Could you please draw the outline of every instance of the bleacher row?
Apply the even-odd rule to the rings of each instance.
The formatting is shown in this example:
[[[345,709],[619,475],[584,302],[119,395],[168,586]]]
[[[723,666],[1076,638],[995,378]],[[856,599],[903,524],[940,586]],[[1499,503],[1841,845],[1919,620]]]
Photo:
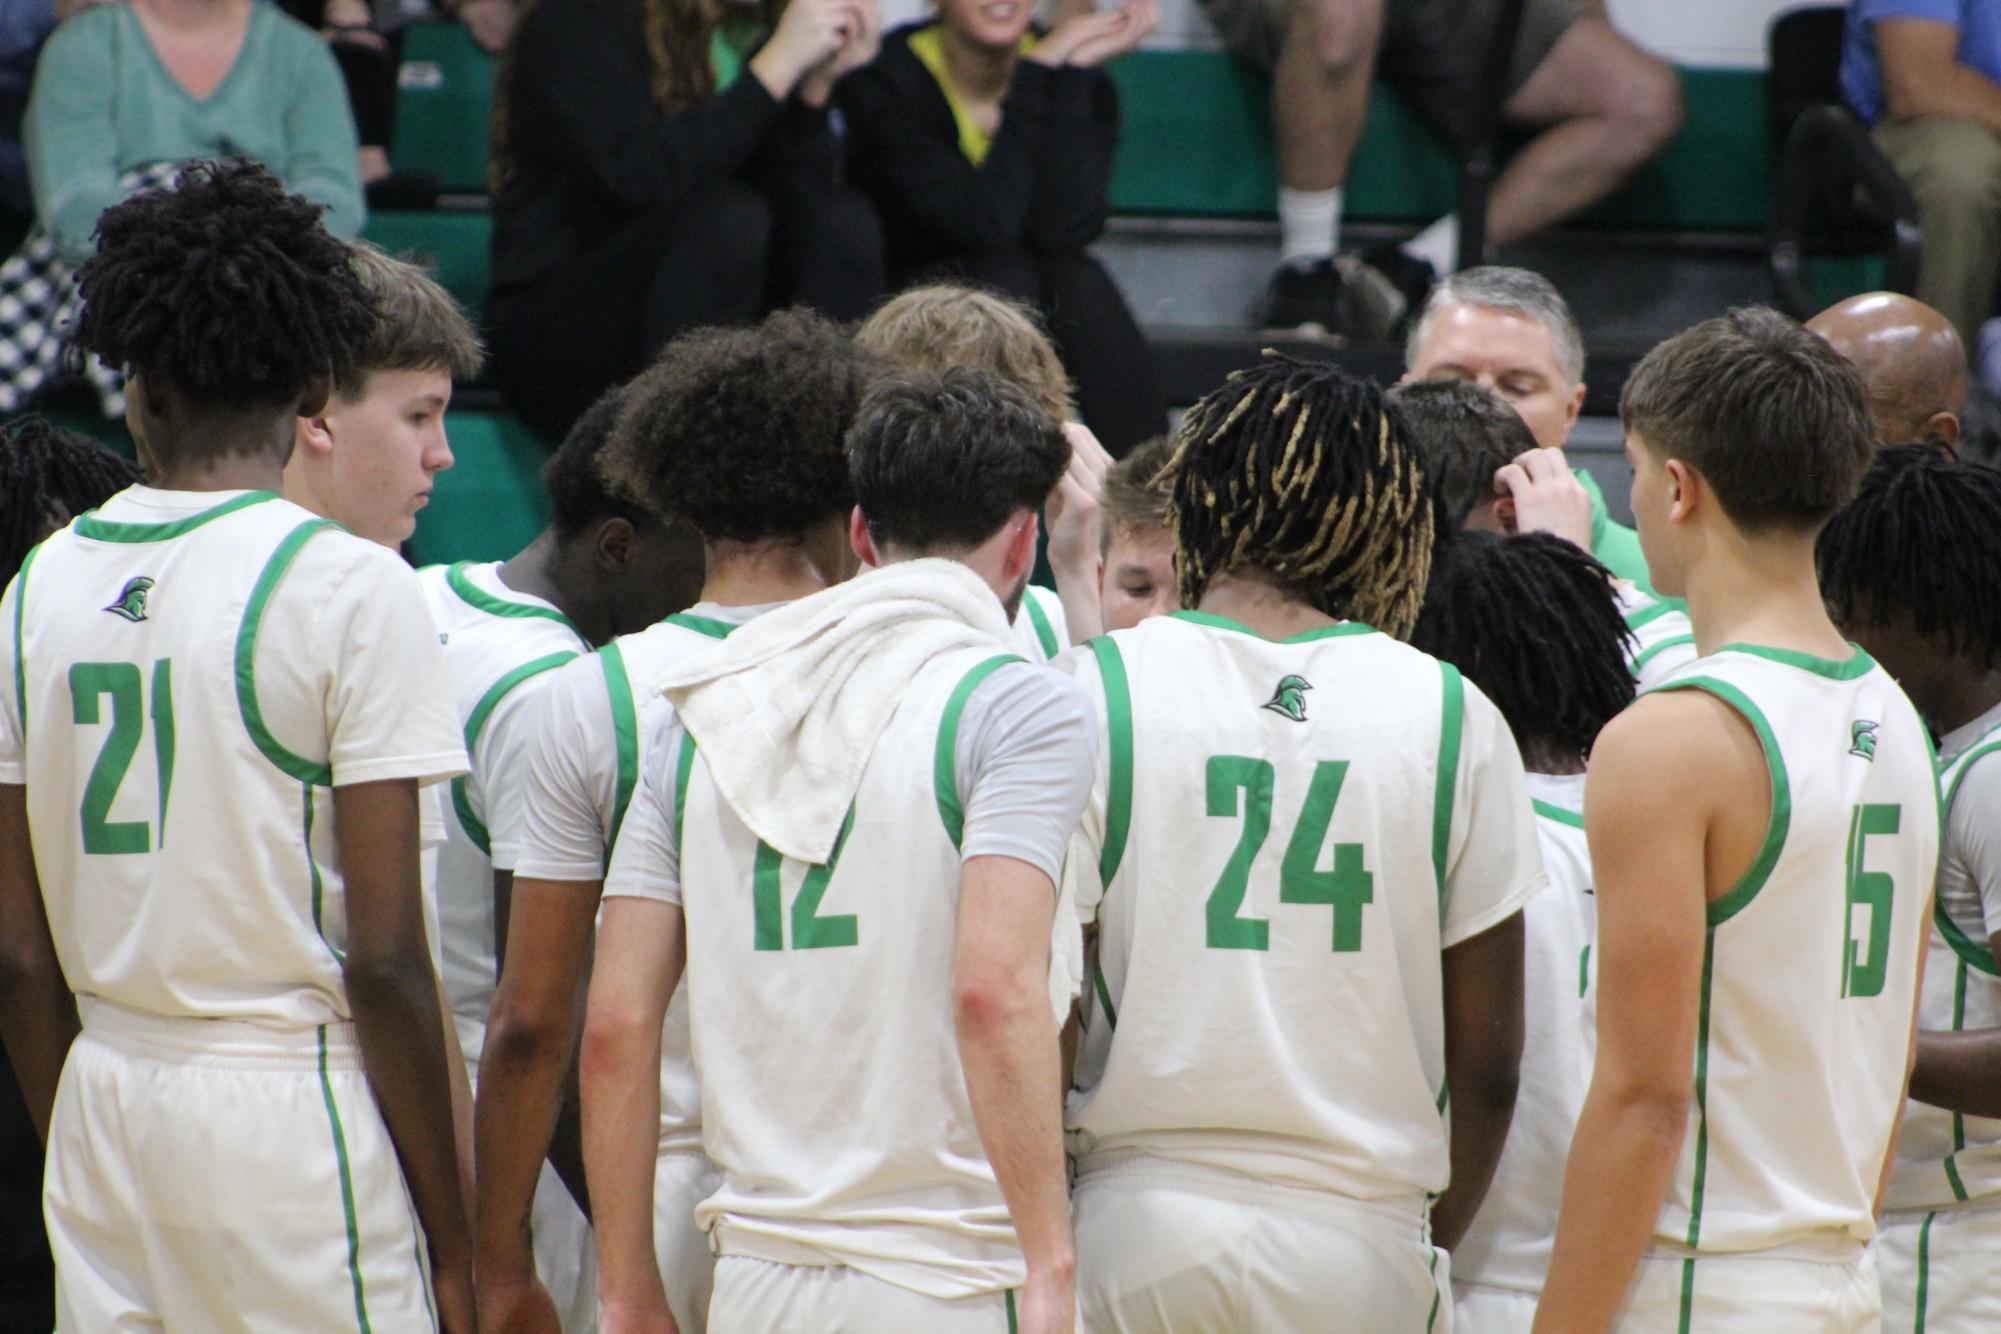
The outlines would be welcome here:
[[[1142,50],[1109,67],[1123,99],[1123,132],[1112,185],[1112,207],[1124,226],[1144,228],[1150,220],[1262,218],[1272,214],[1276,175],[1264,82],[1222,51]],[[411,28],[405,42],[393,159],[397,168],[433,174],[447,192],[436,210],[374,212],[363,235],[391,252],[422,258],[476,319],[484,308],[489,276],[490,215],[485,204],[488,132],[496,63],[456,22],[426,22]],[[1571,226],[1630,235],[1642,248],[1665,236],[1757,245],[1767,223],[1777,154],[1766,113],[1764,76],[1757,71],[1684,69],[1688,116],[1676,143],[1616,195]],[[537,533],[544,519],[536,473],[548,448],[504,410],[489,384],[465,388],[448,424],[457,466],[442,477],[411,544],[420,560],[492,559],[510,554]],[[1415,227],[1453,210],[1456,165],[1446,145],[1387,87],[1378,86],[1347,187],[1346,215],[1353,223]],[[1179,341],[1160,350],[1170,401],[1183,404],[1216,381],[1222,369],[1256,354],[1257,336],[1245,330],[1236,341]],[[1357,369],[1394,373],[1394,350],[1377,348]],[[1592,397],[1603,407],[1607,386],[1594,383]]]

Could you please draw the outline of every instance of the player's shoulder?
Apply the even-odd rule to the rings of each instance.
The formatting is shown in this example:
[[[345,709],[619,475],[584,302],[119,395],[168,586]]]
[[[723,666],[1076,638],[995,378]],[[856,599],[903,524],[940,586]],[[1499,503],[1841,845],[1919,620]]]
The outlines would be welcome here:
[[[1064,671],[1050,669],[1051,665],[1015,660],[1002,663],[977,683],[968,699],[969,706],[977,700],[984,709],[1009,716],[1056,715],[1072,718],[1081,725],[1090,715],[1089,695],[1082,683]]]

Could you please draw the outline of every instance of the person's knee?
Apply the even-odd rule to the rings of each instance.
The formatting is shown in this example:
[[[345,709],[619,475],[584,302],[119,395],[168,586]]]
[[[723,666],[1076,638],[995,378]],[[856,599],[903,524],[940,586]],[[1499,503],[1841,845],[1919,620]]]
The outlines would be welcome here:
[[[1626,128],[1637,149],[1644,148],[1644,157],[1650,157],[1668,144],[1680,130],[1687,114],[1682,79],[1671,65],[1635,50],[1619,77],[1617,96],[1614,100],[1613,113]]]
[[[741,182],[728,181],[686,204],[687,215],[699,219],[698,244],[716,265],[736,270],[762,272],[767,260],[774,222],[772,206],[759,191]]]
[[[1303,0],[1294,7],[1285,41],[1287,45],[1305,43],[1316,64],[1329,75],[1348,73],[1367,65],[1374,59],[1382,25],[1382,0]]]
[[[1929,116],[1900,126],[1900,151],[1891,155],[1923,212],[1948,211],[1985,219],[2001,206],[2001,135],[1972,120]]]

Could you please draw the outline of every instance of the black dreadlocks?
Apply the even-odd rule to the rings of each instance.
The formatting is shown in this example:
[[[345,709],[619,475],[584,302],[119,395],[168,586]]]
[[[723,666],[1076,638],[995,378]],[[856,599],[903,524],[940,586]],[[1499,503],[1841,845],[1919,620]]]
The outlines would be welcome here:
[[[11,580],[28,553],[53,528],[90,509],[141,478],[137,466],[81,434],[53,425],[38,415],[20,417],[0,427],[0,588]]]

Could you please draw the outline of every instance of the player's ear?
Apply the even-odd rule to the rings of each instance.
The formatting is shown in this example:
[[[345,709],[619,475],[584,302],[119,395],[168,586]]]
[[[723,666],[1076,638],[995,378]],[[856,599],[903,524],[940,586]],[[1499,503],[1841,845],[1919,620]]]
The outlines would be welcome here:
[[[1581,415],[1586,400],[1587,392],[1585,384],[1581,382],[1575,387],[1566,410],[1566,432],[1575,427]]]
[[[1957,455],[1963,428],[1959,417],[1950,411],[1939,411],[1931,416],[1927,421],[1923,438],[1943,444],[1949,454]]]
[[[1685,522],[1694,514],[1700,483],[1700,476],[1683,460],[1670,458],[1664,462],[1663,467],[1668,509],[1668,517],[1671,522]]]
[[[632,549],[637,535],[630,521],[622,517],[613,517],[602,522],[596,531],[593,544],[593,555],[598,568],[608,573],[618,573],[624,571],[632,559]]]
[[[851,547],[864,566],[874,568],[880,565],[881,561],[865,516],[860,507],[856,505],[850,516],[849,538]]]
[[[1039,516],[1033,511],[1027,511],[1024,520],[1015,527],[1007,545],[1005,555],[1005,575],[1009,581],[1018,578],[1033,567],[1039,530]]]
[[[320,413],[313,415],[301,415],[295,419],[294,444],[294,455],[302,454],[309,459],[323,457],[331,453],[334,446],[333,429],[322,405]]]

